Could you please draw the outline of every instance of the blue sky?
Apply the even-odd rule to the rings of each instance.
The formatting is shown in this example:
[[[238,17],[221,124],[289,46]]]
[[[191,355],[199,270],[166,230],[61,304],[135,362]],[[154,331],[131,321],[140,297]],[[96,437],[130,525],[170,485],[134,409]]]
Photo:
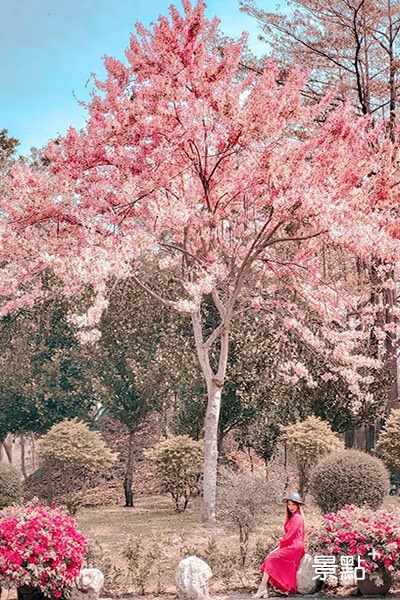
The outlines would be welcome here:
[[[85,85],[91,73],[104,74],[101,57],[106,54],[124,59],[124,52],[136,20],[148,25],[161,14],[166,14],[172,0],[92,0],[0,0],[0,21],[2,25],[2,33],[0,37],[0,66],[1,80],[0,103],[0,129],[7,128],[9,133],[20,140],[19,153],[26,154],[32,146],[41,147],[52,137],[65,133],[68,126],[83,127],[85,120],[85,110],[79,106],[77,100],[87,98],[89,88]],[[208,16],[218,16],[221,20],[221,28],[226,35],[235,36],[245,30],[250,32],[250,44],[256,52],[262,53],[262,44],[256,40],[260,30],[254,20],[240,12],[237,0],[208,0],[207,5]],[[273,9],[271,0],[260,0],[259,4],[264,8]]]

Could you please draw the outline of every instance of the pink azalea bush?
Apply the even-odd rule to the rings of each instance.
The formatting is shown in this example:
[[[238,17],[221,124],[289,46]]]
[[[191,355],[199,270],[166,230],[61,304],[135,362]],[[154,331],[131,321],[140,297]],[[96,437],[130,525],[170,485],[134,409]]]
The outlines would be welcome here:
[[[78,575],[81,569],[87,546],[86,539],[77,529],[76,522],[57,507],[47,507],[37,504],[27,504],[29,505],[8,507],[0,512],[0,584],[7,586],[12,585],[37,587],[47,596],[53,598],[59,598],[62,594],[63,589],[70,586]]]
[[[309,535],[309,550],[315,554],[333,556],[355,556],[360,557],[360,565],[365,568],[366,572],[382,571],[386,568],[391,572],[400,570],[400,514],[381,511],[373,511],[369,509],[356,507],[352,505],[346,505],[338,512],[324,515],[324,520],[322,528],[311,527]],[[336,561],[340,563],[340,558]]]

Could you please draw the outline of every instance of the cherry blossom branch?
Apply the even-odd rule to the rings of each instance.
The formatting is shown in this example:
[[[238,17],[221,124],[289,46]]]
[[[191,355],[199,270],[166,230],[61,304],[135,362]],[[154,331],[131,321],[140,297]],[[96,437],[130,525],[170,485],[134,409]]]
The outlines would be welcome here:
[[[221,322],[207,339],[204,343],[204,348],[208,351],[210,350],[213,344],[219,336],[221,332],[222,328],[222,322]]]
[[[178,309],[177,303],[173,301],[164,298],[155,292],[145,284],[139,280],[136,276],[132,274],[131,277],[134,282],[142,289],[148,293],[148,294],[159,302],[163,305],[170,308]]]
[[[313,278],[317,281],[333,291],[336,294],[338,294],[337,290],[329,283],[323,278],[313,274],[311,269],[305,265],[300,264],[292,262],[286,262],[280,261],[276,259],[266,258],[260,258],[261,262],[268,263],[273,263],[282,266],[288,267],[292,272],[296,274],[296,268],[297,269],[306,271],[306,273],[312,274]],[[303,279],[301,273],[298,273],[297,275]]]
[[[219,359],[218,370],[214,381],[216,385],[222,388],[225,379],[228,359],[229,343],[229,327],[232,316],[232,312],[227,323],[223,322],[221,324],[221,331],[220,335],[221,341],[221,345]]]
[[[191,313],[191,317],[194,337],[195,343],[200,364],[202,368],[204,374],[207,379],[211,379],[214,374],[209,361],[209,354],[208,356],[209,349],[204,342],[201,324],[201,318],[200,311],[196,311]]]
[[[176,250],[190,257],[199,264],[203,266],[203,261],[202,261],[197,257],[193,254],[183,248],[173,244],[164,243],[160,243],[158,244],[162,247],[171,249]]]
[[[272,219],[273,213],[273,209],[272,209],[269,217],[255,238],[242,262],[237,274],[233,292],[229,301],[227,311],[225,318],[225,324],[229,324],[232,317],[233,309],[242,287],[245,280],[255,259],[260,253],[264,247],[264,243],[257,248],[257,244],[262,237]],[[280,228],[284,221],[279,221],[268,235],[267,240]],[[293,212],[298,208],[299,204],[298,202],[293,208]],[[253,250],[255,250],[254,255]]]
[[[215,305],[221,317],[224,318],[226,314],[226,309],[223,304],[219,296],[218,291],[215,287],[214,287],[211,293],[212,298]]]
[[[276,243],[294,241],[294,242],[308,240],[313,238],[318,237],[326,233],[328,233],[328,230],[322,230],[322,231],[312,234],[308,236],[297,237],[275,238],[276,239],[270,241],[265,244],[264,248],[268,247]]]

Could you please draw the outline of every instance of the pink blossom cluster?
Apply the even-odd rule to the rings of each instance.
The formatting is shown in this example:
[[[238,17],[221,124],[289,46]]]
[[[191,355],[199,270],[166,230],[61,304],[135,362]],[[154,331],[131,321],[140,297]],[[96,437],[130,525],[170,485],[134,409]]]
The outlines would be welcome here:
[[[54,506],[46,507],[36,504],[29,504],[25,506],[15,506],[7,508],[0,512],[0,584],[7,586],[14,583],[17,587],[24,585],[38,588],[47,596],[51,598],[59,598],[64,588],[69,587],[80,572],[86,551],[86,538],[77,530],[76,521]]]
[[[389,571],[399,570],[400,566],[400,514],[381,511],[373,511],[369,509],[356,507],[352,505],[346,505],[337,513],[325,514],[322,529],[314,527],[310,528],[310,549],[316,553],[325,555],[360,556],[360,565],[368,571],[381,570],[386,567]]]

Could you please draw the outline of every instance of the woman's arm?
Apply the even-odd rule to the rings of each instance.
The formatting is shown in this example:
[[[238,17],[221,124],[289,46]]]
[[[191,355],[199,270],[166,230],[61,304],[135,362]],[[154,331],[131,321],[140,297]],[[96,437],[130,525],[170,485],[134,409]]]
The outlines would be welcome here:
[[[283,537],[281,539],[279,543],[279,547],[285,547],[291,545],[291,544],[295,537],[298,537],[298,533],[301,529],[303,525],[303,520],[300,514],[295,514],[290,518],[287,530]]]

